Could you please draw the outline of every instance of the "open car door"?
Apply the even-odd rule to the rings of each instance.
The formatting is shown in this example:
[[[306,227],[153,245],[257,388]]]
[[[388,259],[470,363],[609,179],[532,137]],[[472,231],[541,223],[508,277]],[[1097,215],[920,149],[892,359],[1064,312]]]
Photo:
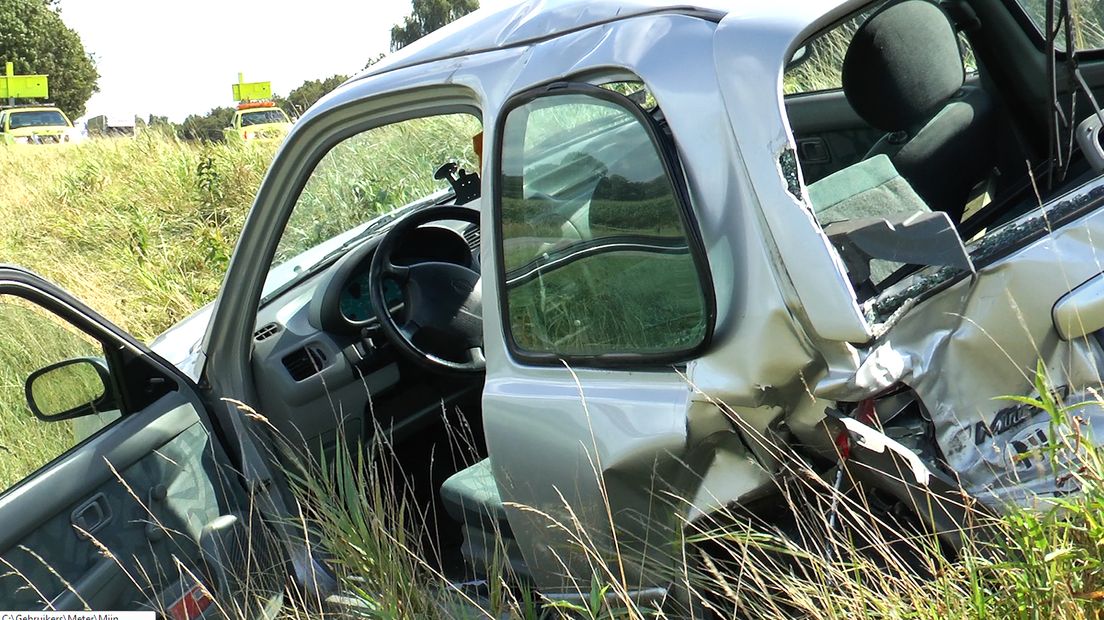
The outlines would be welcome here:
[[[283,558],[249,504],[249,497],[223,444],[227,437],[209,418],[196,386],[170,364],[64,292],[26,270],[0,266],[0,488],[0,610],[152,610],[173,619],[253,614],[252,609],[270,605],[283,582]]]

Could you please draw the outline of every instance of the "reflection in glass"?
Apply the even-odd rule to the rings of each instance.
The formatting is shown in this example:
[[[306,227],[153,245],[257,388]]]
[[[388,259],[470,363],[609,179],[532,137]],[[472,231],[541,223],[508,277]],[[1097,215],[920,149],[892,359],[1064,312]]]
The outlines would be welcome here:
[[[680,215],[680,207],[661,157],[641,121],[622,105],[587,95],[569,94],[541,98],[510,111],[505,121],[500,192],[502,246],[511,334],[516,345],[525,351],[563,355],[593,355],[615,353],[651,354],[690,349],[703,339],[706,327],[706,304]]]
[[[57,416],[96,402],[104,397],[106,388],[92,360],[73,360],[72,362],[57,366],[37,376],[31,384],[31,396],[39,410],[44,416]]]

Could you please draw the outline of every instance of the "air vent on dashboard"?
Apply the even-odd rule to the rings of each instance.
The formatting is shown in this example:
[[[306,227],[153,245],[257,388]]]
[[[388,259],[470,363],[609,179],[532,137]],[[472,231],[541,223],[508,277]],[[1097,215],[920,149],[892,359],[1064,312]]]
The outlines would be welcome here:
[[[285,367],[294,380],[301,381],[318,373],[325,367],[327,359],[325,353],[319,348],[315,346],[308,346],[297,350],[284,357],[282,361]]]
[[[276,334],[280,331],[280,327],[277,323],[273,322],[262,326],[253,333],[253,337],[255,341],[260,342]]]
[[[480,229],[476,226],[470,226],[463,232],[463,236],[469,247],[474,251],[478,251],[480,244]]]

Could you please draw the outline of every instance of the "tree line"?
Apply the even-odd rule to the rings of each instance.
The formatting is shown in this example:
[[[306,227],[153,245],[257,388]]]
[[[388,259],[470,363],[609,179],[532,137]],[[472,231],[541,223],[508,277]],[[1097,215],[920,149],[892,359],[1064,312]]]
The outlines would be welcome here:
[[[78,33],[64,24],[57,0],[0,0],[0,70],[4,61],[13,62],[17,74],[48,74],[50,78],[50,99],[71,118],[83,117],[87,102],[98,89],[99,76],[94,56],[86,51]],[[479,7],[478,0],[412,0],[412,13],[391,29],[391,50],[397,50]],[[204,114],[192,114],[179,124],[170,122],[167,117],[152,115],[141,124],[155,130],[167,132],[187,140],[223,140],[222,128],[228,127],[234,111],[233,107],[216,107]],[[346,75],[334,75],[324,79],[308,80],[284,97],[274,97],[275,102],[292,117],[298,116],[323,96],[348,79]],[[381,60],[382,56],[368,60],[365,68]]]
[[[396,51],[459,18],[479,8],[479,0],[412,0],[412,13],[404,18],[403,23],[394,25],[391,30],[391,50]],[[222,130],[229,125],[234,112],[234,107],[217,107],[202,115],[196,114],[188,116],[183,123],[175,126],[162,117],[150,117],[149,126],[169,131],[183,139],[217,141],[225,139]],[[291,117],[296,117],[349,78],[344,75],[335,75],[322,80],[309,80],[290,92],[287,97],[274,97],[274,101]],[[382,59],[382,55],[366,62],[365,69]]]

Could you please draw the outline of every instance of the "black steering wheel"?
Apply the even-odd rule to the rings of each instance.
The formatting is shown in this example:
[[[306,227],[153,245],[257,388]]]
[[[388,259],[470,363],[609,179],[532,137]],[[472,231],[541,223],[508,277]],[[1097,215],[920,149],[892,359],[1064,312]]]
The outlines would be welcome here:
[[[461,265],[443,262],[425,262],[407,266],[395,264],[392,257],[410,231],[429,222],[453,220],[467,222],[479,227],[479,211],[468,207],[446,206],[425,208],[402,218],[385,234],[375,249],[370,268],[370,298],[379,318],[380,329],[388,340],[409,360],[433,371],[451,374],[479,374],[485,371],[481,293],[481,277],[478,271]],[[403,308],[399,320],[394,316],[385,300],[384,279],[394,281],[402,290]]]

